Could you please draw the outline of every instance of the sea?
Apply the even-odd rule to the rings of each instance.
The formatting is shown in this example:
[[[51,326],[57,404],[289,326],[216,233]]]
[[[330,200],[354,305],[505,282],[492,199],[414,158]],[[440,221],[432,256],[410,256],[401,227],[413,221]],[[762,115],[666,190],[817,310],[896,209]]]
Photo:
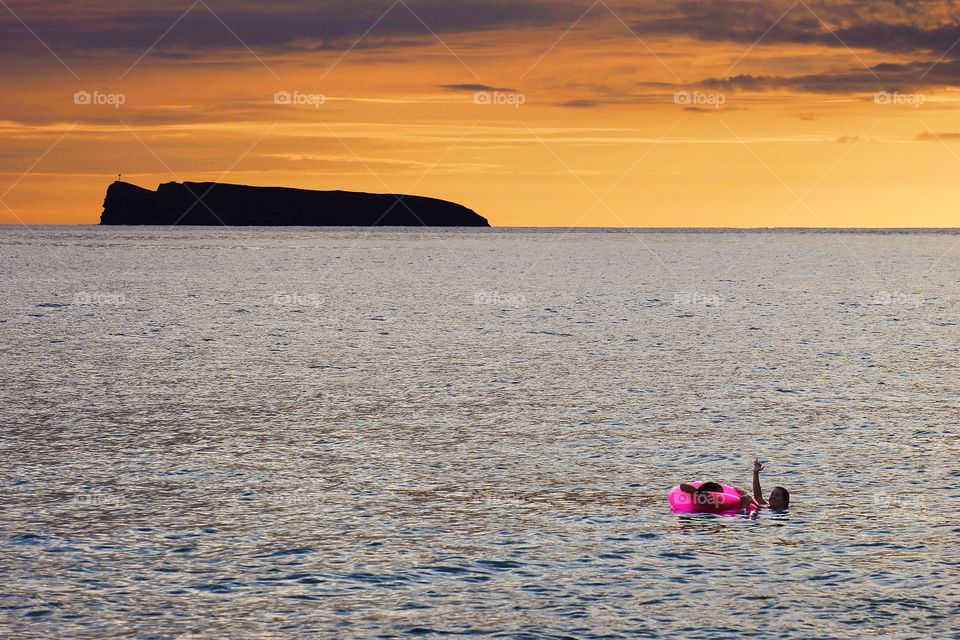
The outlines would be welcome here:
[[[956,231],[176,228],[0,226],[0,637],[7,638],[741,638],[960,638],[960,234]],[[714,480],[750,489],[754,459],[763,462],[762,491],[785,486],[792,496],[788,511],[722,515],[672,513],[666,494],[683,481]]]

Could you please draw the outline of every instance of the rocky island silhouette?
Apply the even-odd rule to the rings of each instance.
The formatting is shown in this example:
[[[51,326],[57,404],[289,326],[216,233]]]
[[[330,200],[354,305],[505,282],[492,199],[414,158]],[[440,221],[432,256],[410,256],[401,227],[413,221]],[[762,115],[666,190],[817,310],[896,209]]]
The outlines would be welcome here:
[[[267,226],[365,226],[490,227],[487,219],[460,204],[433,198],[410,195],[378,194],[342,191],[319,191],[282,187],[263,187],[204,182],[170,182],[162,184],[154,191],[118,180],[108,186],[100,225]]]

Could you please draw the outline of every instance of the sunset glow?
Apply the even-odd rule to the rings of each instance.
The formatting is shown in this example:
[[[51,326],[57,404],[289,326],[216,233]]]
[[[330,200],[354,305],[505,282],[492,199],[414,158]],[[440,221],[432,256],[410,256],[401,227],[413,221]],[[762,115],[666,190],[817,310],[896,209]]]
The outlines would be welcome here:
[[[106,187],[116,177],[153,189],[161,182],[185,180],[421,194],[460,202],[486,216],[494,226],[733,227],[956,227],[960,221],[960,15],[953,0],[898,2],[660,2],[485,1],[323,2],[309,8],[282,0],[261,7],[249,2],[108,3],[97,0],[37,3],[11,0],[0,8],[3,94],[0,98],[0,223],[96,223]]]

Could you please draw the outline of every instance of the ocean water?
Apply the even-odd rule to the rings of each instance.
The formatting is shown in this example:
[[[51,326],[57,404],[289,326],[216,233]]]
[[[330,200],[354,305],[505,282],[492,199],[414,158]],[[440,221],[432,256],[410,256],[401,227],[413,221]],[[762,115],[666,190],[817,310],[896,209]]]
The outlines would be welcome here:
[[[677,233],[526,230],[441,230],[58,228],[0,227],[0,381],[0,636],[7,638],[334,637],[338,638],[474,636],[502,638],[957,637],[960,612],[958,416],[960,411],[960,235],[953,233]],[[789,512],[729,517],[671,514],[667,490],[683,480],[714,479],[749,487],[753,457],[765,460],[764,490],[783,484],[793,494]]]

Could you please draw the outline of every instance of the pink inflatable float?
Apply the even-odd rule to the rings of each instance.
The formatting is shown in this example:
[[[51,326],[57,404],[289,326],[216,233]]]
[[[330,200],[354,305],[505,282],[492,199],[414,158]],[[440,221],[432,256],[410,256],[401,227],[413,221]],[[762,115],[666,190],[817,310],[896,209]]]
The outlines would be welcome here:
[[[723,492],[710,491],[691,493],[683,492],[678,485],[671,490],[668,495],[669,502],[674,511],[681,513],[721,513],[741,510],[741,497],[734,486],[726,485],[721,485]],[[700,481],[684,483],[697,488],[706,483]],[[749,509],[754,510],[756,506],[750,505]]]

